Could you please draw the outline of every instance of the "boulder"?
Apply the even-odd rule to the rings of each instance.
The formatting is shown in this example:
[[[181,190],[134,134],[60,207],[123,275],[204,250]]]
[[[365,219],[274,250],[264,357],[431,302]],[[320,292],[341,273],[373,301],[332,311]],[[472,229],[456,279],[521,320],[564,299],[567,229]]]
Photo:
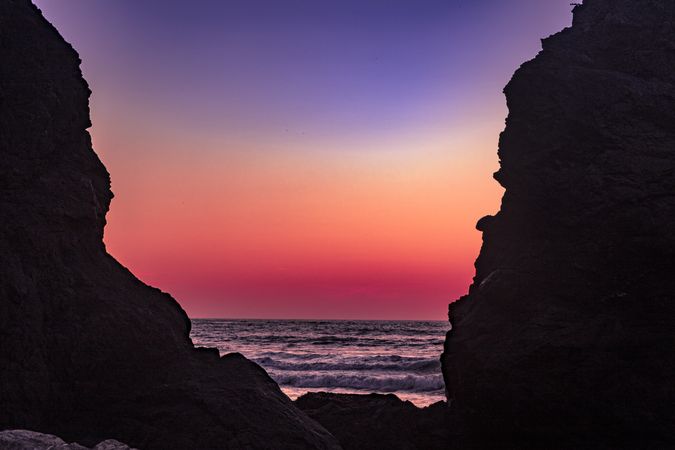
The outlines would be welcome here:
[[[118,441],[110,439],[104,441],[89,449],[76,443],[67,443],[61,439],[55,436],[27,430],[5,430],[0,433],[0,449],[7,450],[136,450]]]
[[[452,442],[450,420],[446,403],[440,402],[424,408],[419,408],[408,401],[403,401],[393,394],[372,394],[362,395],[319,392],[306,394],[298,398],[295,404],[331,432],[340,442],[344,449],[423,450],[448,448],[448,443]]]

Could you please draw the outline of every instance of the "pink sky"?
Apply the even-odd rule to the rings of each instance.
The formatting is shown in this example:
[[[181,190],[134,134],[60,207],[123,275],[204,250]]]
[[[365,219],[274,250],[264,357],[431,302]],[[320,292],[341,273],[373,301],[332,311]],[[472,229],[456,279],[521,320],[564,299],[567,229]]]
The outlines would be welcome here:
[[[91,100],[94,148],[111,172],[114,195],[105,235],[107,250],[143,280],[173,294],[192,317],[418,319],[445,319],[448,303],[467,291],[482,238],[474,225],[480,217],[498,211],[502,190],[490,176],[498,168],[497,141],[507,112],[501,91],[516,67],[539,51],[539,39],[570,24],[570,2],[523,0],[490,4],[440,1],[365,3],[348,0],[322,3],[294,1],[277,10],[274,2],[256,10],[251,2],[205,0],[197,10],[189,2],[73,1],[37,0],[46,15],[81,54],[85,75],[94,93]]]

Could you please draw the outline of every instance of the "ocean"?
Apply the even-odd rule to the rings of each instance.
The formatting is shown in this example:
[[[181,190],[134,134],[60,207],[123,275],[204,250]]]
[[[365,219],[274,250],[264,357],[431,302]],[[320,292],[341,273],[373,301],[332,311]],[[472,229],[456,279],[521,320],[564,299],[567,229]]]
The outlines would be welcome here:
[[[262,366],[288,396],[294,399],[307,392],[324,391],[340,393],[392,393],[419,406],[426,406],[445,398],[439,358],[442,351],[444,337],[450,326],[448,322],[440,321],[350,321],[308,320],[250,320],[192,319],[192,339],[196,346],[217,347],[221,354],[238,352]]]

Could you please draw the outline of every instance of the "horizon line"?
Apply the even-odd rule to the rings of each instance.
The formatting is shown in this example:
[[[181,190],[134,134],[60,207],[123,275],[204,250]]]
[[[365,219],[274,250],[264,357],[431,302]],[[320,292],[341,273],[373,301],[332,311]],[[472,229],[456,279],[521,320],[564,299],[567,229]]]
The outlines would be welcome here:
[[[236,317],[193,317],[187,316],[191,320],[219,320],[242,321],[360,321],[367,322],[365,321],[394,322],[449,322],[449,320],[435,319],[361,319],[339,318],[258,318]]]

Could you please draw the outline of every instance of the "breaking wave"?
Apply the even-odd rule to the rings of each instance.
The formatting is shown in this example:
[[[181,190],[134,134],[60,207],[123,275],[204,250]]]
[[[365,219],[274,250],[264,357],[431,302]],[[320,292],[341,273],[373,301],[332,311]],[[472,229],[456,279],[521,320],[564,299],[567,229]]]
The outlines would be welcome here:
[[[280,360],[268,357],[254,358],[255,362],[268,369],[294,371],[364,371],[407,372],[414,371],[425,372],[440,371],[440,361],[437,359],[395,358],[385,357],[381,358],[365,357],[360,359],[356,358],[347,359],[335,358],[329,361],[313,361],[297,362],[285,360]],[[391,362],[383,362],[389,359]]]
[[[275,378],[279,384],[296,387],[317,388],[349,388],[371,392],[377,391],[386,393],[407,392],[436,392],[445,389],[441,376],[416,376],[412,375],[394,376],[374,376],[342,374],[291,373],[277,374]]]

